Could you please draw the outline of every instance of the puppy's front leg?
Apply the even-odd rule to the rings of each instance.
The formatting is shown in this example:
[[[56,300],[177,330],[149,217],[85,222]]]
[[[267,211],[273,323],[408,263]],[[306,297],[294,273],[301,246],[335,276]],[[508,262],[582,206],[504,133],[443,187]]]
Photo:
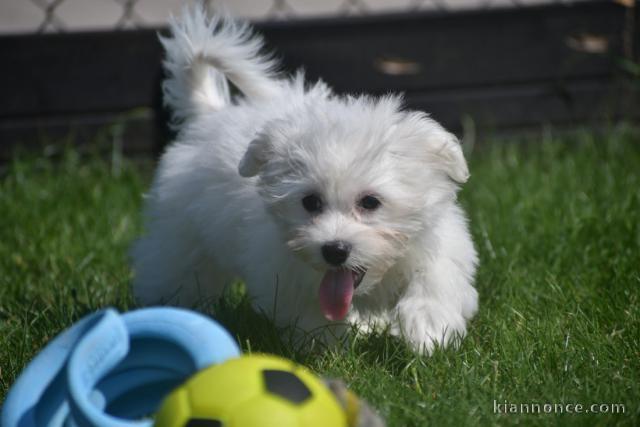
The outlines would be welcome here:
[[[444,257],[439,259],[432,260],[422,267],[413,269],[408,275],[410,279],[404,295],[400,299],[396,307],[396,314],[398,333],[405,337],[417,351],[427,354],[431,353],[436,345],[445,347],[449,344],[457,345],[466,333],[466,322],[477,312],[477,293],[471,284],[472,278],[468,277],[453,260]]]

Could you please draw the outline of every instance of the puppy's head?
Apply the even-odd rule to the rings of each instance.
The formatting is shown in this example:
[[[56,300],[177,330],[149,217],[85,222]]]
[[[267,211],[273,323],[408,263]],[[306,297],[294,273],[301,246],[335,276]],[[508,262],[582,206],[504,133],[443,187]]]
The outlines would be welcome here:
[[[414,239],[421,238],[445,206],[454,199],[457,186],[468,178],[468,170],[458,140],[423,113],[401,111],[399,98],[387,97],[376,101],[368,98],[325,99],[307,103],[281,119],[269,123],[251,143],[239,166],[240,175],[247,177],[257,176],[258,187],[268,209],[281,229],[288,246],[312,267],[324,274],[319,287],[320,304],[326,317],[332,320],[342,319],[347,314],[354,292],[365,293],[378,284],[384,275],[407,251]]]

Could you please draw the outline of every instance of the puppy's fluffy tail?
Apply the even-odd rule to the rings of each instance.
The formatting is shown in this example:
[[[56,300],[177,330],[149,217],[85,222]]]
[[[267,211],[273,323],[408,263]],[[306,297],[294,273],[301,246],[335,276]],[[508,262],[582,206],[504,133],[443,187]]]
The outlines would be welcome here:
[[[280,85],[274,72],[275,62],[260,54],[263,44],[262,39],[253,33],[248,24],[235,21],[225,14],[209,17],[203,7],[184,8],[181,18],[172,17],[170,21],[171,37],[159,37],[167,53],[164,65],[169,77],[163,82],[164,102],[172,108],[174,121],[180,122],[197,113],[220,110],[231,102],[227,78],[247,97],[253,99],[268,99],[278,92]]]

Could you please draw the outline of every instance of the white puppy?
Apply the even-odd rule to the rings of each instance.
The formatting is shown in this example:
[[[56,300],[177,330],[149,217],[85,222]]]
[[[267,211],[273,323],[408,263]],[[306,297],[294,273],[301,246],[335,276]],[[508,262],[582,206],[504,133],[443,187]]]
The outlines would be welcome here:
[[[164,85],[165,102],[171,107],[179,134],[162,158],[146,203],[147,234],[134,245],[135,295],[142,304],[168,303],[189,306],[220,295],[225,285],[238,278],[243,280],[255,307],[273,316],[278,325],[295,323],[308,332],[324,325],[344,325],[343,318],[365,330],[376,325],[388,326],[392,332],[407,339],[417,351],[431,352],[435,344],[445,345],[466,333],[466,323],[477,311],[477,293],[473,286],[477,258],[463,212],[456,202],[457,187],[470,176],[458,140],[424,113],[403,110],[400,97],[337,96],[322,82],[306,86],[301,73],[289,79],[274,73],[274,63],[260,54],[262,42],[247,26],[219,16],[209,19],[202,10],[193,9],[171,24],[172,37],[161,39],[167,53],[165,66],[169,76]],[[243,94],[231,99],[229,81]]]

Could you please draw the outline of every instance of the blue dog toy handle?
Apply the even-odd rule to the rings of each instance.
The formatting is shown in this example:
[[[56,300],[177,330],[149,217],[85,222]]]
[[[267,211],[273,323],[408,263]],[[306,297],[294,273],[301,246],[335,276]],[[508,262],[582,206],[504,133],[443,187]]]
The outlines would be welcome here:
[[[239,347],[225,329],[211,319],[187,310],[163,307],[143,309],[121,315],[111,308],[87,316],[59,335],[29,364],[10,390],[2,409],[1,427],[151,427],[152,421],[144,418],[155,412],[163,397],[179,384],[198,370],[240,355]]]

